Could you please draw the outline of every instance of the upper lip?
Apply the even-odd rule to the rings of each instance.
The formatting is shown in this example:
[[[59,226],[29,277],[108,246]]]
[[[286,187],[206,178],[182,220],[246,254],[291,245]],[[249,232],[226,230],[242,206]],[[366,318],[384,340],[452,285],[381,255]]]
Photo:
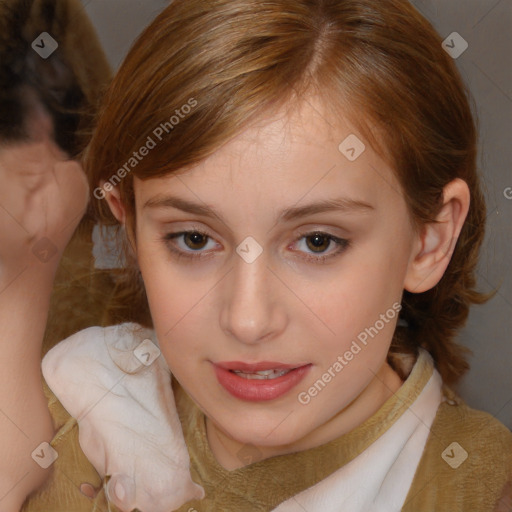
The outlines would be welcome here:
[[[227,370],[240,370],[246,372],[254,372],[268,370],[280,370],[293,369],[298,368],[306,364],[287,364],[279,362],[265,361],[258,362],[254,363],[248,363],[237,361],[229,361],[227,362],[221,362],[213,363],[217,366]]]

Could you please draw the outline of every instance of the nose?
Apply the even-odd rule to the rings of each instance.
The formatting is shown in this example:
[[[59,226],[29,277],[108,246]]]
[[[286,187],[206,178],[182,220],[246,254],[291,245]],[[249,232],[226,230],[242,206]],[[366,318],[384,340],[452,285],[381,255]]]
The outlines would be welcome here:
[[[222,330],[240,342],[246,344],[255,344],[275,338],[285,329],[287,320],[280,282],[268,268],[265,253],[264,253],[251,263],[247,263],[241,257],[235,256],[234,268],[228,275],[223,288],[224,297],[220,314],[220,323]]]

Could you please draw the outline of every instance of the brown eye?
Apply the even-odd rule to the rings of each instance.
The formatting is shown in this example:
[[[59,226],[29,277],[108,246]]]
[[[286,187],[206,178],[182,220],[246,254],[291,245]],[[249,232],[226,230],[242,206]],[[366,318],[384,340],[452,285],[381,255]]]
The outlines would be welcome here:
[[[167,248],[179,259],[182,258],[188,258],[192,259],[197,258],[204,258],[209,256],[212,251],[204,250],[205,248],[210,249],[216,245],[214,239],[205,233],[195,230],[190,231],[185,231],[174,233],[169,233],[163,236],[162,240]]]
[[[318,253],[323,252],[328,248],[331,242],[331,238],[320,233],[315,233],[306,237],[306,243],[307,247],[313,251]]]
[[[351,244],[350,240],[340,238],[326,232],[311,232],[304,234],[295,241],[296,252],[302,253],[305,260],[314,263],[327,263],[329,259],[334,262],[334,258],[341,255]]]
[[[198,250],[204,248],[207,242],[208,237],[202,233],[196,232],[189,232],[184,234],[184,241],[187,246],[188,247],[193,250]]]

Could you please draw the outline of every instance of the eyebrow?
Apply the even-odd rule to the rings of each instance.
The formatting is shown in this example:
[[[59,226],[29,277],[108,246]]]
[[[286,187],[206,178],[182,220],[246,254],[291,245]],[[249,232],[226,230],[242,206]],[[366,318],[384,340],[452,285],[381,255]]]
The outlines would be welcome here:
[[[302,206],[295,206],[284,209],[278,214],[277,222],[287,222],[297,219],[320,213],[335,211],[348,213],[355,212],[366,212],[374,210],[374,207],[369,204],[362,201],[342,197],[339,198],[323,200]],[[166,196],[157,195],[144,203],[143,208],[173,208],[181,210],[188,213],[208,217],[215,218],[225,224],[225,220],[215,210],[208,206],[192,202],[178,197],[166,195]]]

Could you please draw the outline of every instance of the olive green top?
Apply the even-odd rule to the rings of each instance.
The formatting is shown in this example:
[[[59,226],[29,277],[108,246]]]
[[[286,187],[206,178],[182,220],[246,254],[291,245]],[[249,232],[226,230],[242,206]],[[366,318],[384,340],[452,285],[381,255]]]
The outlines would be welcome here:
[[[305,451],[269,458],[229,471],[218,464],[211,451],[206,436],[205,417],[174,379],[173,386],[178,410],[191,460],[191,473],[194,480],[205,488],[206,496],[203,500],[190,502],[180,507],[179,512],[195,511],[200,512],[236,512],[269,511],[282,502],[323,479],[356,457],[395,423],[421,392],[432,374],[432,362],[420,355],[409,376],[399,390],[371,417],[355,429],[328,443]],[[476,512],[509,511],[505,504],[509,498],[503,497],[499,503],[507,481],[512,479],[512,434],[506,427],[489,414],[471,409],[449,389],[443,388],[444,397],[433,423],[430,434],[403,508],[402,512]],[[87,512],[91,511],[118,512],[117,508],[107,502],[103,486],[108,480],[108,475],[103,481],[83,453],[78,442],[78,426],[76,420],[68,414],[45,383],[44,388],[57,433],[50,444],[59,454],[51,469],[52,473],[45,486],[26,500],[21,512]],[[468,457],[457,469],[450,466],[441,455],[452,442],[456,442],[468,453]],[[94,498],[87,497],[80,491],[82,483],[98,492]],[[241,456],[251,458],[251,450],[249,446]]]

